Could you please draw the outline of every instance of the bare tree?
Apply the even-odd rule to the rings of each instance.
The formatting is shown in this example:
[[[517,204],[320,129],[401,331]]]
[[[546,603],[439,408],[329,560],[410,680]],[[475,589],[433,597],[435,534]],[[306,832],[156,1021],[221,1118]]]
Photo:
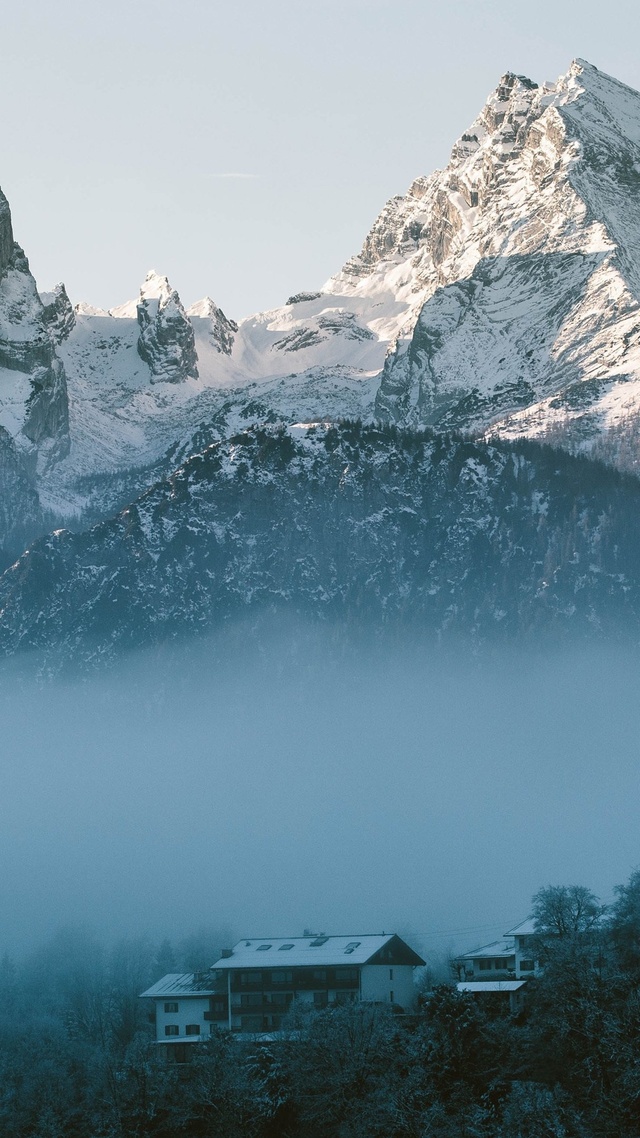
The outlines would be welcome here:
[[[548,886],[538,891],[532,899],[532,915],[534,919],[536,932],[541,935],[551,935],[562,938],[575,937],[587,932],[599,923],[606,911],[606,907],[602,905],[596,895],[586,887],[577,885],[569,886]]]

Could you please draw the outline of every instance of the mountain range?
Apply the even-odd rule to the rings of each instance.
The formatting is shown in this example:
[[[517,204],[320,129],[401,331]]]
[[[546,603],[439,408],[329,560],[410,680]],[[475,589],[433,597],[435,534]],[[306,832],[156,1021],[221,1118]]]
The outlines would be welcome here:
[[[537,629],[605,635],[638,628],[636,511],[640,398],[640,94],[578,59],[553,86],[507,73],[455,146],[446,169],[419,178],[384,206],[358,253],[318,291],[295,291],[281,307],[235,322],[209,297],[186,309],[166,277],[150,271],[136,299],[107,311],[70,300],[63,284],[39,294],[23,250],[14,242],[9,204],[0,194],[0,568],[1,643],[8,653],[27,646],[91,659],[258,611],[294,611],[316,618],[418,625],[436,638],[451,630],[476,637],[530,635]]]

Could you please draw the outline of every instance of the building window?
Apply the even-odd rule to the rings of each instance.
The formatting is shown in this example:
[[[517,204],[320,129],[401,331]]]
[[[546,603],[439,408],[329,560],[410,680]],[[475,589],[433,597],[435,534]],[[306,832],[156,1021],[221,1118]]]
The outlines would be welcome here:
[[[270,944],[262,944],[260,945],[259,945],[256,951],[259,951],[263,952],[268,950],[271,949],[272,945]]]
[[[325,982],[327,978],[326,970],[318,969],[313,969],[313,980],[316,982]]]
[[[390,992],[390,996],[389,998],[391,1003],[394,1003],[394,993],[392,989]]]
[[[535,960],[520,960],[520,971],[535,971]]]
[[[185,1035],[189,1036],[201,1035],[201,1028],[199,1024],[187,1024],[186,1026]]]
[[[328,993],[321,991],[319,992],[313,992],[313,1002],[316,1007],[326,1007],[328,1003]]]
[[[271,979],[273,984],[280,984],[282,983],[291,984],[293,979],[293,975],[292,971],[283,970],[271,973]]]
[[[391,967],[389,970],[389,980],[392,981],[393,979],[393,970]]]
[[[241,995],[240,1000],[241,1007],[260,1006],[263,1001],[262,993],[248,993]]]
[[[165,1025],[165,1036],[179,1036],[179,1029],[178,1025],[170,1024]]]
[[[492,961],[489,959],[479,959],[479,966],[480,970],[486,970],[491,969],[492,965]]]
[[[358,981],[358,968],[337,968],[335,972],[336,981],[343,982],[349,982],[353,983]]]
[[[164,1013],[177,1013],[179,1009],[179,1006],[177,1002],[164,1002]]]
[[[252,971],[250,972],[242,972],[240,975],[241,984],[252,985],[257,984],[262,982],[262,973],[259,971]]]
[[[294,945],[290,943],[286,944],[284,944],[280,946],[279,947],[279,951],[281,951],[290,950],[294,948]]]
[[[293,1001],[293,993],[281,992],[275,992],[268,994],[267,1002],[282,1006],[287,1006]]]

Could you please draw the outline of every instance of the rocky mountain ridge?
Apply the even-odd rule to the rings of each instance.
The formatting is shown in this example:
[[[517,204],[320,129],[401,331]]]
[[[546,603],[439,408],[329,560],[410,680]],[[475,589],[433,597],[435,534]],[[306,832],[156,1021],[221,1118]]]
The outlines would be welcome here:
[[[454,149],[450,168],[427,189],[441,204],[427,250],[418,260],[440,277],[409,335],[401,337],[386,361],[375,405],[379,414],[404,422],[435,423],[479,431],[490,425],[494,433],[540,437],[562,422],[565,445],[583,448],[626,415],[637,413],[640,352],[638,218],[640,177],[640,96],[579,60],[556,85],[540,88],[515,76],[506,76],[472,128]]]
[[[35,469],[38,459],[42,471],[51,463],[64,457],[69,448],[66,376],[48,329],[48,318],[23,250],[14,240],[9,206],[5,197],[0,192],[0,424],[15,441],[17,448],[22,451],[28,465]]]
[[[0,520],[0,570],[30,541],[30,549],[0,580],[5,652],[28,646],[98,658],[128,643],[152,643],[167,636],[285,607],[310,617],[402,625],[405,616],[430,635],[528,635],[538,627],[593,634],[637,630],[635,513],[637,485],[587,457],[638,473],[640,457],[640,95],[580,60],[556,83],[541,87],[522,77],[506,74],[477,119],[454,146],[450,163],[386,204],[356,257],[318,291],[294,292],[283,307],[235,323],[208,297],[186,309],[166,277],[150,272],[136,299],[108,311],[70,302],[63,284],[39,297],[26,258],[13,239],[7,199],[0,198],[0,470],[5,494]],[[528,440],[548,441],[570,453],[554,457]],[[64,528],[38,540],[53,520]]]
[[[579,59],[558,82],[540,87],[526,78],[505,74],[478,117],[454,145],[448,167],[414,181],[407,193],[388,201],[357,254],[318,291],[294,293],[283,307],[234,323],[208,297],[186,311],[167,278],[151,272],[136,299],[106,312],[81,303],[72,311],[65,292],[44,295],[42,308],[23,265],[19,278],[31,299],[21,301],[23,331],[31,320],[32,365],[40,350],[41,372],[22,388],[22,415],[13,414],[19,354],[14,346],[8,357],[15,383],[0,385],[0,424],[43,454],[37,485],[43,507],[63,521],[79,525],[125,504],[107,484],[132,486],[136,492],[170,469],[176,454],[187,454],[195,439],[223,437],[252,421],[360,418],[518,437],[548,438],[570,450],[599,454],[616,465],[636,467],[633,451],[640,395],[640,95]],[[3,288],[12,287],[7,271],[12,238],[8,205],[2,201]],[[29,414],[24,409],[28,393],[38,387]]]
[[[373,628],[438,642],[453,636],[477,643],[532,638],[638,638],[640,625],[640,482],[594,463],[527,442],[486,444],[438,434],[346,423],[339,426],[257,427],[206,448],[112,519],[78,535],[63,530],[41,539],[0,579],[0,649],[5,653],[36,649],[51,665],[71,659],[78,663],[108,659],[125,649],[213,631],[239,621],[258,629],[262,620],[282,616],[340,627],[342,635]]]

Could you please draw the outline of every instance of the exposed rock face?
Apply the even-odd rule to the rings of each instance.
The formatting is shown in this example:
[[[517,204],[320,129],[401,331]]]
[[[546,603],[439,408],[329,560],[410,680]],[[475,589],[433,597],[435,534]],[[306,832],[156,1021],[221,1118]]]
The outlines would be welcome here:
[[[289,297],[286,302],[286,305],[293,305],[315,300],[321,298],[321,293],[317,292],[309,292],[301,291]]]
[[[169,473],[169,456],[184,454],[191,438],[219,436],[252,422],[335,420],[347,417],[380,418],[407,425],[455,426],[478,435],[545,437],[568,450],[597,454],[636,472],[640,391],[640,192],[640,96],[579,60],[556,84],[542,87],[514,74],[505,75],[478,117],[455,144],[447,169],[416,179],[406,194],[387,203],[359,252],[320,292],[296,292],[283,307],[249,317],[235,326],[208,297],[185,313],[165,278],[150,275],[140,299],[105,311],[79,305],[76,326],[60,347],[73,399],[73,453],[69,461],[49,469],[46,492],[76,517],[92,479],[99,480],[106,513],[124,500],[103,497],[109,484],[131,485],[129,472]],[[168,400],[162,380],[182,385],[178,396]],[[199,383],[180,383],[197,370]]]
[[[65,372],[49,333],[45,313],[25,255],[15,242],[0,277],[0,402],[0,423],[15,438],[25,440],[37,447],[41,458],[45,455],[47,460],[65,453],[68,449],[68,403]]]
[[[44,307],[44,319],[51,335],[56,344],[61,344],[66,340],[75,326],[75,313],[63,283],[57,283],[51,291],[41,293],[40,298]]]
[[[524,78],[506,74],[476,121],[454,147],[447,169],[414,183],[407,196],[390,202],[367,238],[362,253],[345,267],[346,276],[362,282],[382,271],[382,264],[411,257],[410,275],[419,303],[416,321],[410,319],[386,361],[376,401],[376,414],[402,423],[455,425],[474,430],[491,429],[506,434],[544,435],[561,423],[568,449],[587,445],[625,414],[640,412],[640,95],[579,60],[557,84],[539,88]]]
[[[189,378],[198,378],[197,358],[193,328],[181,303],[178,293],[170,286],[168,279],[150,271],[142,286],[137,307],[139,334],[137,348],[140,356],[151,369],[151,383],[180,383]]]
[[[127,647],[151,643],[274,612],[342,622],[345,629],[388,627],[436,639],[453,633],[482,641],[511,636],[640,637],[640,482],[593,463],[528,443],[485,445],[435,435],[345,424],[331,428],[254,429],[207,448],[113,519],[79,535],[62,531],[41,540],[0,579],[0,646],[7,652],[34,646],[60,658],[95,659]]]
[[[228,318],[210,297],[206,297],[188,308],[186,315],[192,320],[197,319],[209,322],[209,341],[218,352],[225,355],[230,355],[234,344],[235,335],[238,331],[238,326],[236,322]]]
[[[60,516],[106,517],[199,446],[255,423],[384,419],[411,426],[456,427],[480,436],[536,437],[640,472],[640,109],[640,96],[579,60],[556,84],[542,87],[514,74],[505,75],[474,123],[455,144],[447,169],[415,180],[407,193],[387,203],[357,255],[319,292],[296,293],[284,306],[234,323],[208,297],[186,312],[166,279],[150,273],[139,299],[106,311],[80,304],[73,327],[62,295],[42,315],[30,276],[16,271],[8,208],[0,202],[0,259],[3,287],[13,293],[0,304],[0,350],[8,367],[0,373],[0,421],[39,464],[39,490]],[[73,399],[72,449],[64,461],[43,463],[65,435],[64,375],[57,360],[63,361]],[[168,393],[165,382],[181,386]]]
[[[6,270],[12,255],[14,242],[10,209],[8,201],[0,189],[0,275]]]
[[[0,427],[0,486],[2,491],[0,495],[0,567],[3,571],[24,549],[28,542],[42,533],[44,522],[37,493],[33,486],[21,457],[18,453],[13,440],[8,432]]]

